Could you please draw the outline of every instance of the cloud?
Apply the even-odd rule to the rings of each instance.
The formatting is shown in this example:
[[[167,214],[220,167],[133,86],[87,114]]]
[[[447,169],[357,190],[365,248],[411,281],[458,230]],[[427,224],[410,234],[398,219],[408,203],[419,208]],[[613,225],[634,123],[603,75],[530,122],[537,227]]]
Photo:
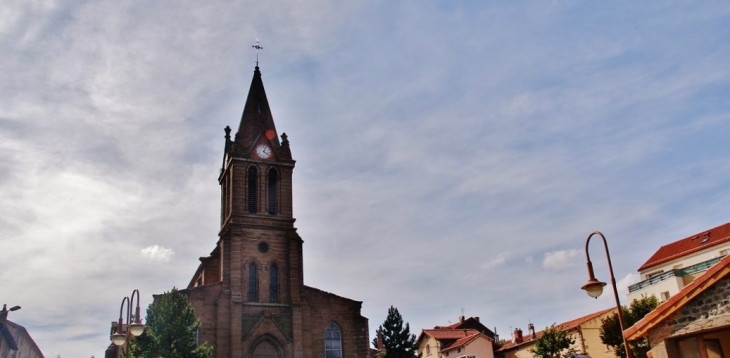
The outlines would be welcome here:
[[[544,254],[543,265],[544,269],[555,270],[559,270],[570,267],[574,266],[577,262],[581,255],[581,251],[576,249],[571,249],[567,250],[563,250],[548,252]]]
[[[144,248],[141,251],[142,256],[148,259],[153,261],[157,261],[168,262],[174,254],[173,250],[158,245],[155,245]]]
[[[491,260],[482,264],[480,267],[481,269],[486,270],[491,269],[502,266],[506,263],[507,259],[509,259],[511,255],[509,252],[502,252],[497,255]]]
[[[625,297],[629,294],[628,287],[631,285],[640,281],[640,276],[638,273],[632,272],[620,279],[616,283],[620,298],[621,297]]]

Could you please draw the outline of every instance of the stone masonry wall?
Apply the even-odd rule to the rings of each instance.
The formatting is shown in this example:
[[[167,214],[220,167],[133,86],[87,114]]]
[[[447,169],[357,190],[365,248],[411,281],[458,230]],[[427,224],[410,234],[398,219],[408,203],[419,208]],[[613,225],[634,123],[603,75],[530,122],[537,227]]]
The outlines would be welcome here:
[[[664,340],[671,335],[681,330],[692,323],[697,324],[701,324],[704,322],[717,321],[718,316],[725,316],[730,317],[730,276],[716,282],[716,283],[683,307],[680,311],[674,314],[671,318],[667,319],[666,324],[661,324],[649,331],[648,337],[651,346],[656,348],[665,346]],[[665,356],[666,352],[661,353],[656,358]],[[652,353],[656,350],[652,348]],[[668,348],[660,349],[662,351]]]

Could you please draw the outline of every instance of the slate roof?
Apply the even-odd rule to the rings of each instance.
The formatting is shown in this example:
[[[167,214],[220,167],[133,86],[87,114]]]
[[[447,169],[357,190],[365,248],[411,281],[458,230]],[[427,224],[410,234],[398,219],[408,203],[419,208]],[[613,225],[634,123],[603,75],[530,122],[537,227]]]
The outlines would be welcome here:
[[[707,230],[663,246],[640,267],[637,271],[642,271],[667,262],[708,248],[726,242],[730,242],[730,222],[708,230]]]

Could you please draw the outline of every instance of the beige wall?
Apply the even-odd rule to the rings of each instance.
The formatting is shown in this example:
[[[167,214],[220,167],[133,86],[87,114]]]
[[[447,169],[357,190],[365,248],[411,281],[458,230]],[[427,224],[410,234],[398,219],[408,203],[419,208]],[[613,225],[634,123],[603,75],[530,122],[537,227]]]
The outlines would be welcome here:
[[[591,320],[584,322],[572,335],[576,340],[574,348],[580,352],[584,352],[593,358],[611,358],[615,357],[615,353],[600,341],[600,329],[603,319],[611,315],[616,311],[610,311],[602,315]]]
[[[458,358],[465,355],[475,356],[475,358],[494,358],[494,348],[492,342],[484,336],[480,336],[468,344],[459,352],[455,349],[440,353],[441,347],[439,342],[426,334],[426,337],[419,343],[418,352],[421,358]],[[427,345],[430,349],[426,349]]]
[[[440,349],[438,341],[427,335],[425,335],[425,339],[421,341],[418,348],[418,352],[422,358],[440,358],[438,353]],[[428,345],[429,349],[425,349]]]
[[[474,340],[463,347],[459,353],[458,349],[453,349],[445,351],[442,356],[444,358],[458,358],[464,356],[473,356],[476,358],[494,358],[493,350],[493,346],[491,342],[486,337],[480,336]]]
[[[646,280],[650,274],[661,272],[666,272],[678,268],[684,268],[721,256],[721,251],[728,250],[730,253],[730,241],[686,256],[681,257],[658,266],[638,272],[640,273],[640,280]],[[644,295],[648,296],[653,295],[660,301],[664,301],[661,295],[662,292],[669,292],[670,297],[676,294],[685,286],[693,281],[696,275],[689,275],[684,277],[675,277],[647,287],[641,290],[630,293],[626,296],[629,302],[639,299]]]

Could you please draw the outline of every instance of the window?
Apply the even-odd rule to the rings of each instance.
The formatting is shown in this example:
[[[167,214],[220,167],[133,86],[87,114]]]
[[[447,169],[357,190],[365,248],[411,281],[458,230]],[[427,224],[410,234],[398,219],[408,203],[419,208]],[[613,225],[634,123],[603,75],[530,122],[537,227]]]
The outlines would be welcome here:
[[[267,186],[268,186],[267,194],[268,214],[274,215],[278,213],[278,173],[276,169],[272,168],[268,172]]]
[[[274,303],[278,303],[278,268],[276,264],[272,264],[270,268],[270,272],[269,293],[270,297],[269,298],[270,302]]]
[[[341,341],[341,332],[338,326],[334,323],[330,323],[325,330],[325,358],[342,358]]]
[[[249,266],[249,284],[248,297],[248,301],[253,302],[258,302],[258,291],[257,268],[256,263],[251,263]]]
[[[427,355],[431,355],[430,349],[430,345],[427,344],[426,347],[426,353]]]
[[[719,256],[726,256],[728,254],[728,250],[726,249],[719,251]]]
[[[666,291],[661,293],[661,300],[664,301],[668,300],[670,297],[670,295],[668,291]]]
[[[247,204],[248,212],[253,213],[257,213],[257,194],[258,190],[257,186],[258,180],[258,170],[255,166],[251,166],[248,170],[248,176],[247,180],[248,188],[247,192],[248,196]]]

